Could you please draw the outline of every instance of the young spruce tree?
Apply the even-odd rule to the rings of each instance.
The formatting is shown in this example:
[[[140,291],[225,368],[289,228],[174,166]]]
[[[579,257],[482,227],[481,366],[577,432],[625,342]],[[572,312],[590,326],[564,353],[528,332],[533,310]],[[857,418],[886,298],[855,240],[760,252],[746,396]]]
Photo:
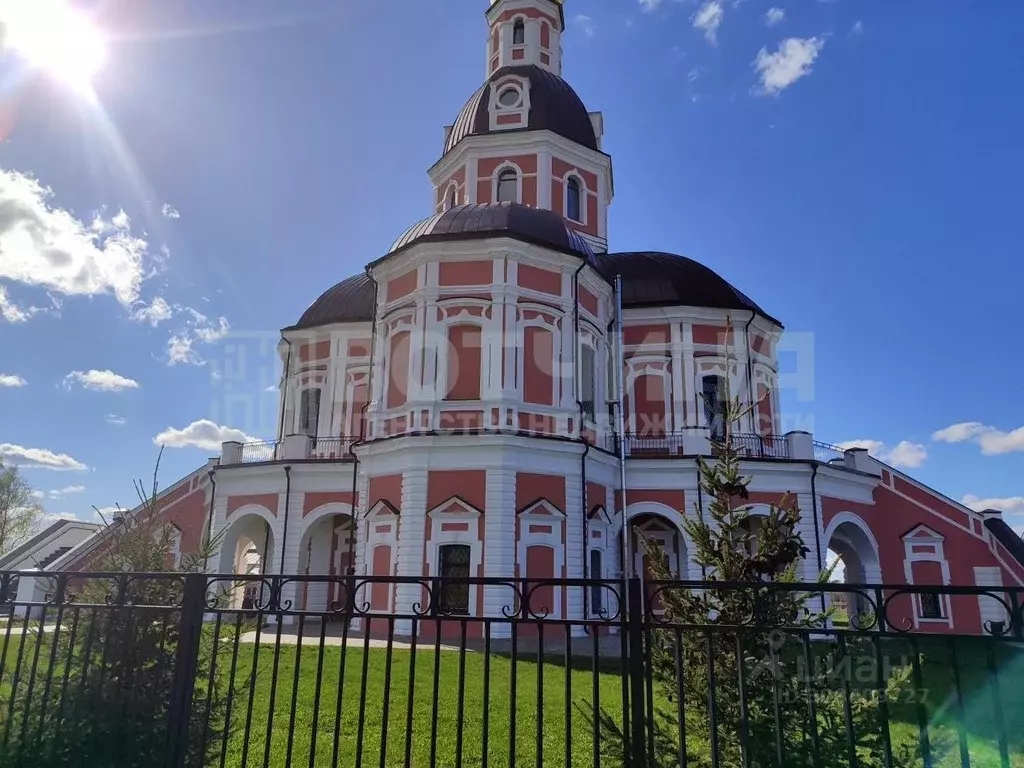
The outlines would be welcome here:
[[[720,766],[828,766],[849,764],[851,742],[860,768],[886,765],[878,693],[850,680],[849,693],[844,688],[845,676],[869,659],[870,639],[852,638],[841,648],[819,631],[827,627],[832,614],[820,592],[778,587],[799,582],[800,570],[808,551],[798,529],[802,514],[794,498],[788,495],[753,522],[748,503],[750,478],[743,476],[732,429],[756,405],[744,406],[733,396],[726,376],[724,431],[713,442],[712,460],[698,459],[703,505],[685,518],[685,531],[693,545],[689,556],[700,566],[707,585],[699,589],[670,587],[656,590],[656,608],[665,624],[697,627],[678,632],[668,628],[655,630],[649,650],[657,700],[668,704],[656,708],[655,737],[657,766],[679,765],[678,704],[682,698],[687,765],[710,767],[714,748]],[[657,543],[641,538],[653,580],[678,580]],[[883,685],[884,694],[893,699],[908,680],[909,669],[890,675]],[[896,749],[892,765],[912,765],[915,761],[912,750]],[[819,582],[829,581],[830,569],[818,575]],[[744,587],[715,587],[721,583],[742,583]]]

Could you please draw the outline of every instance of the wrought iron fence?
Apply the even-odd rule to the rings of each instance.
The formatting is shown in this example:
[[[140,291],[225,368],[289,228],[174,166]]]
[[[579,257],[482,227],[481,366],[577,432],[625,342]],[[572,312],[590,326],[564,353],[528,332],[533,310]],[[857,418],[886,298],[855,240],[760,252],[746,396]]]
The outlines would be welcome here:
[[[778,436],[754,434],[736,434],[731,436],[733,446],[741,456],[761,458],[780,458],[784,459],[790,457],[788,442],[784,436]]]
[[[1019,765],[1024,751],[1024,589],[847,585],[438,578],[39,573],[0,574],[0,766],[283,766],[516,765],[629,766],[696,765],[860,766]],[[919,614],[924,595],[938,595],[959,634],[923,632]],[[19,578],[35,580],[37,600],[17,601],[12,590]],[[847,614],[818,615],[835,604],[843,603]]]
[[[813,447],[815,460],[822,463],[829,463],[835,461],[844,461],[844,451],[839,447],[826,443],[818,441],[813,441]]]

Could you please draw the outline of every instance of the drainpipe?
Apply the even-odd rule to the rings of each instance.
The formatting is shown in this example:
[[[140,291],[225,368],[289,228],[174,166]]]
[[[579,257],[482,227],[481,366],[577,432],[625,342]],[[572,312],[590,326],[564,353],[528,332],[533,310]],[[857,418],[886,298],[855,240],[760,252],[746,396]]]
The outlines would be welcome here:
[[[211,492],[210,501],[208,507],[208,515],[201,544],[204,548],[204,564],[203,569],[204,573],[208,571],[208,543],[212,537],[212,530],[216,489],[215,470],[210,469],[207,476],[212,487]]]
[[[704,518],[703,513],[703,495],[702,488],[701,465],[702,459],[698,456],[695,461],[696,465],[697,479],[698,513],[699,518],[703,521]],[[701,568],[702,579],[706,581],[707,573],[707,568],[702,563]]]
[[[749,329],[755,317],[755,313],[752,311],[750,317],[745,326],[744,333],[745,354],[747,366],[747,383],[749,402],[751,409],[751,415],[754,434],[760,435],[757,422],[758,418],[755,406],[755,396],[753,385],[751,348],[749,336]],[[762,441],[762,455],[763,453],[763,443]]]
[[[618,274],[615,281],[616,303],[616,343],[617,353],[616,357],[617,399],[617,429],[619,436],[620,486],[622,512],[623,558],[623,578],[627,578],[633,569],[632,554],[632,545],[626,513],[627,501],[625,437],[624,402],[624,351],[622,295],[622,276]]]
[[[818,469],[818,462],[811,461],[811,469],[812,467],[811,480],[812,506],[814,518],[814,526],[817,566],[819,575],[823,567],[820,532],[818,522],[819,515],[817,494],[816,491],[816,476]],[[821,606],[823,613],[826,609],[825,594],[821,593]]]
[[[282,536],[280,564],[279,574],[283,576],[284,572],[285,557],[287,541],[289,519],[290,501],[290,493],[291,481],[290,476],[291,466],[286,464],[283,468],[286,476],[286,493],[283,532]]]
[[[284,375],[285,380],[284,387],[284,398],[281,404],[279,420],[278,440],[283,440],[284,437],[283,432],[284,420],[289,390],[291,367],[292,347],[292,343],[286,336],[282,334],[282,339],[286,344],[288,348],[286,359]]]
[[[588,518],[586,461],[590,448],[590,442],[586,440],[583,429],[585,419],[584,406],[580,398],[581,388],[580,354],[581,350],[580,337],[579,288],[579,276],[587,262],[582,260],[573,277],[574,311],[574,385],[575,398],[579,415],[579,440],[584,444],[584,449],[581,455],[581,506],[583,537],[582,545],[583,567],[583,579],[588,578],[589,570],[588,545]],[[584,618],[588,618],[588,596],[585,588],[583,599],[584,605]]]
[[[348,546],[348,567],[354,572],[354,547],[358,526],[355,514],[356,510],[357,482],[359,467],[359,460],[354,449],[366,442],[366,414],[372,400],[377,334],[376,312],[379,290],[379,285],[373,276],[371,269],[367,267],[365,271],[367,276],[373,284],[374,290],[374,297],[373,304],[375,317],[371,324],[370,366],[367,387],[367,400],[361,408],[360,429],[359,439],[350,446],[349,452],[353,459],[353,468],[351,502],[352,515]]]

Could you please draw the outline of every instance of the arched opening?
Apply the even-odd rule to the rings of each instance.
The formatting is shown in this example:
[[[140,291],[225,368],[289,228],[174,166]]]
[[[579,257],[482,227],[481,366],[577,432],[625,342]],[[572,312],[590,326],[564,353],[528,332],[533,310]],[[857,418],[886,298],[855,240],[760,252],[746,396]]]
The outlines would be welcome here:
[[[333,513],[327,512],[311,522],[303,533],[299,547],[299,574],[310,576],[332,576],[343,577],[348,575],[350,566],[354,565],[354,540],[355,530],[350,514]],[[331,611],[332,607],[344,605],[346,594],[343,583],[336,581],[326,582],[303,582],[299,596],[299,605],[302,610],[317,612]]]
[[[525,24],[521,18],[515,21],[513,28],[513,45],[521,45],[525,44]]]
[[[833,568],[831,582],[851,584],[878,583],[881,579],[881,575],[876,544],[864,528],[850,520],[842,520],[829,526],[826,564]],[[837,611],[836,623],[847,623],[853,628],[873,625],[873,608],[867,594],[862,591],[852,591],[847,593],[833,593],[831,600]]]
[[[576,177],[570,177],[567,183],[566,190],[566,217],[574,221],[582,222],[581,205],[581,189],[579,181]]]
[[[644,545],[644,540],[657,545],[665,555],[671,579],[684,580],[688,578],[688,556],[686,544],[681,530],[675,522],[667,516],[651,511],[643,511],[631,516],[629,528],[632,535],[632,557],[631,572],[626,576],[638,576],[647,581],[654,579],[655,575],[651,569],[650,558]],[[657,587],[647,586],[649,609],[659,615],[662,610],[657,594]],[[619,539],[621,548],[622,538],[620,534]]]
[[[261,514],[251,513],[241,515],[231,522],[223,535],[220,552],[218,573],[244,576],[258,576],[274,571],[275,544],[270,522]],[[246,579],[229,588],[228,603],[231,608],[249,610],[265,603],[269,585],[260,579]]]
[[[518,174],[513,169],[506,169],[499,174],[497,183],[496,198],[496,202],[518,202]]]
[[[445,206],[446,210],[450,210],[457,205],[457,188],[453,186],[449,188],[447,195]]]
[[[581,349],[580,382],[580,399],[585,417],[590,421],[595,421],[596,415],[596,358],[594,348],[588,344],[582,344]]]

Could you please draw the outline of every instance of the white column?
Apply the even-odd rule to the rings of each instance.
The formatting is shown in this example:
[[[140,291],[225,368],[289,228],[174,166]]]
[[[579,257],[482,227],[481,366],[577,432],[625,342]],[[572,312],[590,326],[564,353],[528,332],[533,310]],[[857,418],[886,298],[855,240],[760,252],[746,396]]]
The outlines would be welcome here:
[[[514,574],[516,552],[515,529],[515,502],[516,474],[513,469],[487,469],[486,476],[485,505],[484,523],[485,527],[484,568],[484,578],[511,578]],[[484,612],[486,616],[501,617],[517,609],[516,595],[510,588],[498,586],[487,586],[484,592]],[[492,637],[507,637],[511,636],[510,625],[496,622],[492,627]]]
[[[795,499],[800,511],[800,515],[797,528],[804,542],[809,551],[800,568],[798,580],[810,583],[816,582],[819,571],[818,565],[819,559],[818,545],[820,540],[820,561],[823,568],[826,564],[826,555],[827,543],[824,539],[824,530],[821,517],[820,498],[818,499],[817,516],[815,514],[815,498],[809,493],[796,495]]]
[[[683,346],[681,329],[678,322],[672,322],[671,327],[671,353],[672,376],[671,380],[673,412],[671,426],[671,431],[679,433],[686,424],[684,379],[685,375],[683,360]]]
[[[694,427],[703,426],[700,417],[700,408],[694,413],[694,405],[696,392],[692,391],[695,386],[694,353],[692,327],[692,323],[684,322],[682,326],[681,343],[682,367],[684,382],[684,401],[685,405],[684,420],[686,426]]]
[[[537,175],[537,207],[546,210],[551,210],[553,205],[551,195],[552,183],[552,160],[550,152],[546,151],[538,152],[537,161],[538,172]]]
[[[397,575],[401,577],[421,577],[423,573],[426,505],[428,476],[427,470],[406,470],[403,476],[401,513],[399,524],[397,551]],[[423,585],[419,582],[398,585],[394,612],[407,614],[412,612],[415,604],[420,603],[420,610],[425,610]],[[395,628],[396,634],[411,635],[411,620],[396,620]]]
[[[290,576],[300,574],[301,557],[300,544],[303,532],[302,510],[305,493],[295,490],[295,479],[293,470],[291,494],[279,493],[277,523],[274,527],[275,546],[274,551],[274,563],[268,564],[266,571]],[[300,606],[300,598],[302,583],[293,581],[284,586],[281,593],[281,607],[290,606],[290,610],[297,610]],[[287,538],[284,534],[284,525],[286,504],[288,509]],[[295,617],[285,616],[284,624],[290,624],[296,621]],[[284,551],[283,570],[281,555]]]

